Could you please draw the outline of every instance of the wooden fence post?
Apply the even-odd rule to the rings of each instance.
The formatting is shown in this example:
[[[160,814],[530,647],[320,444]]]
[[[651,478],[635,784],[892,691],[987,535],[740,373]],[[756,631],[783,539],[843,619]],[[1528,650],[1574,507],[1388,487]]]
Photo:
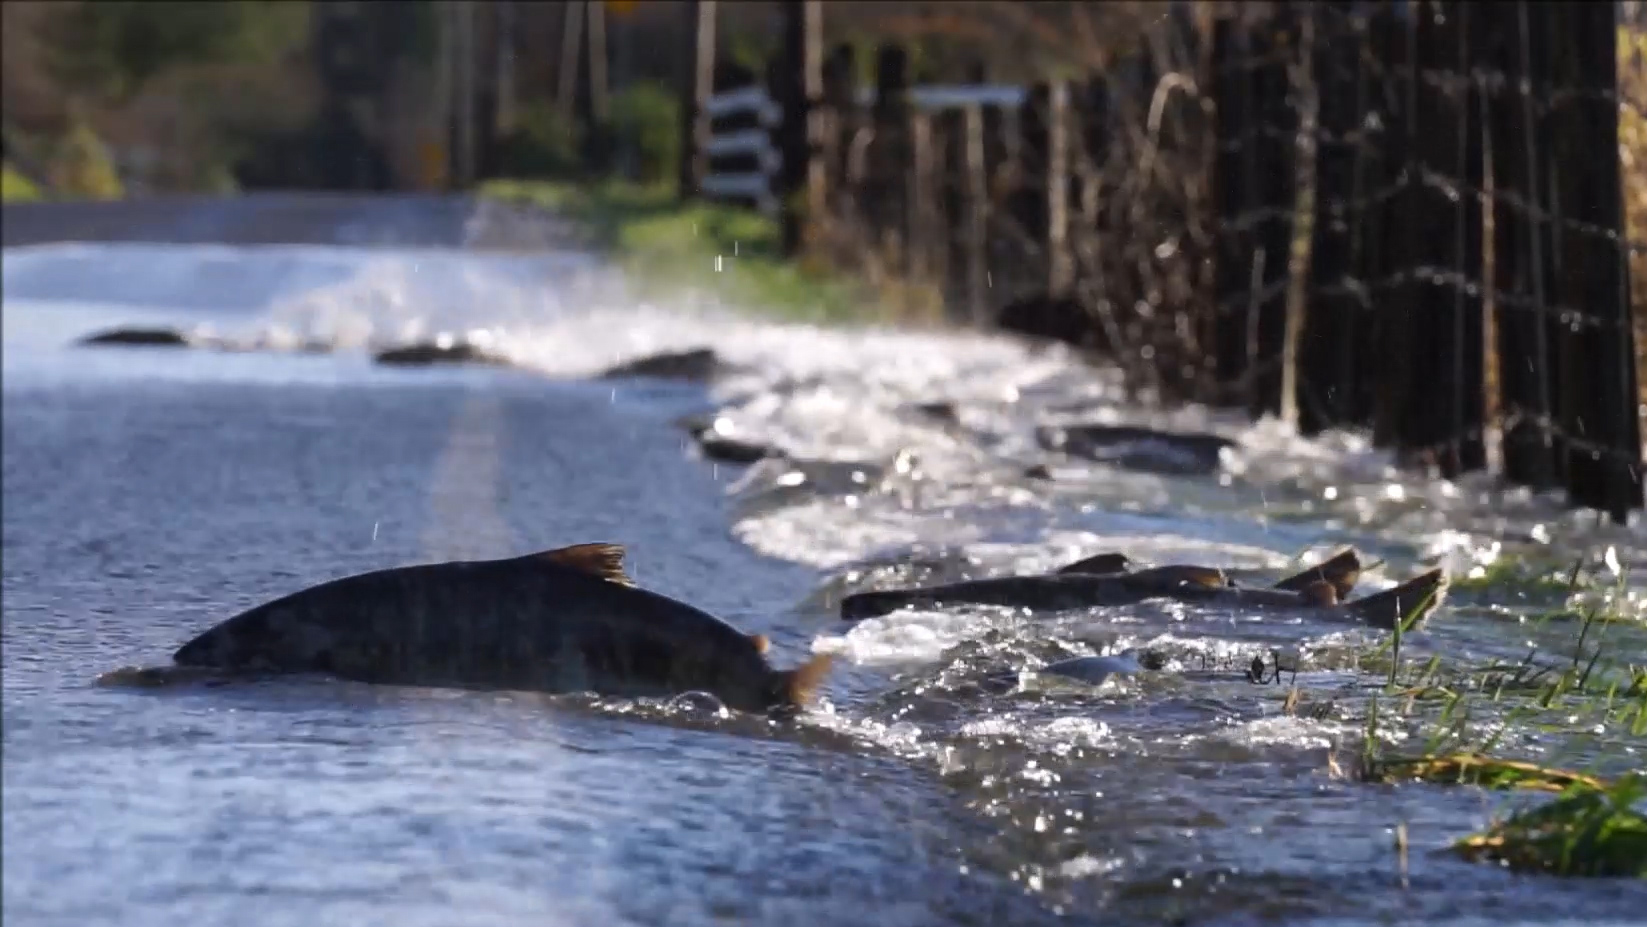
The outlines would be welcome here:
[[[1377,256],[1374,299],[1378,330],[1377,351],[1389,361],[1378,381],[1374,415],[1374,444],[1381,447],[1403,446],[1407,391],[1406,370],[1390,366],[1398,361],[1405,366],[1413,354],[1411,329],[1413,312],[1397,282],[1415,264],[1411,255],[1414,245],[1404,198],[1410,196],[1407,186],[1415,181],[1408,175],[1408,153],[1412,147],[1416,85],[1415,14],[1410,7],[1383,7],[1374,12],[1374,54],[1395,87],[1388,91],[1381,115],[1384,126],[1381,169],[1375,174],[1379,190],[1387,194],[1380,209]]]
[[[1004,243],[1009,248],[993,274],[997,290],[1001,291],[1002,302],[1019,303],[1026,301],[1045,307],[1050,276],[1050,251],[1048,246],[1050,191],[1049,174],[1051,146],[1050,115],[1051,84],[1040,82],[1031,86],[1022,104],[1017,110],[1017,132],[1007,132],[1008,147],[1016,147],[1016,155],[1009,163],[1015,168],[1012,186],[1005,199],[1005,211],[1011,222],[1010,236]]]
[[[1336,426],[1363,425],[1368,410],[1362,399],[1363,369],[1369,358],[1359,356],[1358,345],[1365,344],[1370,305],[1364,283],[1356,280],[1355,259],[1361,236],[1361,209],[1357,206],[1356,159],[1363,146],[1363,102],[1357,85],[1365,67],[1361,54],[1364,39],[1353,1],[1320,2],[1304,13],[1317,19],[1316,44],[1312,65],[1319,103],[1318,122],[1321,136],[1315,164],[1316,183],[1313,239],[1308,277],[1311,297],[1302,345],[1301,374],[1298,396],[1300,430],[1308,435]]]
[[[1546,136],[1556,170],[1551,213],[1558,232],[1555,307],[1561,317],[1558,420],[1567,463],[1568,498],[1571,504],[1604,510],[1622,524],[1630,510],[1642,507],[1641,457],[1626,249],[1623,245],[1623,208],[1618,143],[1616,3],[1554,5],[1560,27],[1550,30],[1554,86],[1572,93],[1555,106],[1561,132]]]
[[[1390,355],[1399,396],[1396,445],[1403,453],[1422,452],[1449,478],[1484,465],[1481,302],[1473,287],[1483,265],[1479,233],[1470,235],[1470,228],[1482,225],[1477,191],[1481,185],[1480,158],[1470,159],[1471,114],[1465,68],[1467,31],[1462,24],[1467,4],[1429,0],[1413,7],[1412,39],[1414,54],[1407,91],[1411,111],[1407,122],[1412,168],[1399,200],[1404,282],[1394,293],[1406,322],[1406,350]]]
[[[868,156],[865,211],[879,247],[902,267],[909,244],[903,240],[909,205],[905,168],[909,162],[909,95],[908,52],[901,44],[885,43],[877,51],[875,97],[871,112],[873,135]]]
[[[909,147],[909,156],[904,174],[907,197],[907,211],[904,218],[905,270],[910,282],[925,283],[941,278],[943,261],[940,253],[943,239],[936,217],[939,202],[937,157],[938,153],[931,114],[911,106],[908,110],[907,136]]]
[[[816,221],[829,223],[831,241],[836,240],[833,230],[836,222],[852,216],[851,199],[856,193],[849,170],[852,143],[860,122],[856,91],[855,52],[852,45],[843,43],[834,48],[823,64],[821,79],[822,104],[817,115],[821,152],[825,175],[825,204]]]
[[[1486,18],[1492,68],[1504,75],[1492,88],[1488,122],[1494,190],[1494,287],[1497,339],[1500,411],[1505,420],[1500,440],[1504,478],[1514,483],[1540,489],[1557,485],[1553,446],[1545,425],[1551,414],[1546,321],[1541,312],[1548,302],[1540,218],[1524,205],[1541,203],[1542,172],[1538,157],[1539,122],[1532,88],[1544,82],[1535,78],[1534,44],[1544,39],[1543,19],[1533,17],[1534,5],[1524,0],[1514,0],[1500,8],[1500,15]]]
[[[963,148],[963,204],[962,233],[968,314],[974,325],[986,326],[993,316],[989,292],[988,226],[991,203],[988,168],[985,150],[985,122],[983,108],[976,103],[964,107],[962,120]]]
[[[1219,384],[1232,388],[1244,381],[1246,369],[1244,293],[1246,286],[1246,232],[1240,223],[1250,197],[1244,176],[1250,142],[1250,78],[1246,61],[1250,44],[1242,11],[1222,14],[1214,21],[1210,84],[1215,104],[1215,150],[1212,188],[1217,243],[1215,264],[1213,341],[1215,358],[1214,375]]]
[[[1292,79],[1286,58],[1296,47],[1298,10],[1279,4],[1258,24],[1260,39],[1252,50],[1261,62],[1253,71],[1256,123],[1252,143],[1255,159],[1247,164],[1248,180],[1258,195],[1253,208],[1256,253],[1250,270],[1248,297],[1248,409],[1254,417],[1281,412],[1282,364],[1287,321],[1285,294],[1293,230],[1292,215],[1297,164],[1295,135],[1298,130],[1298,114],[1291,98]]]
[[[1074,281],[1074,268],[1069,239],[1069,207],[1072,187],[1069,157],[1071,126],[1069,87],[1067,81],[1053,81],[1048,87],[1046,122],[1047,138],[1045,192],[1047,198],[1045,239],[1047,252],[1047,287],[1049,296],[1056,301],[1071,297]]]
[[[1288,45],[1288,9],[1278,9],[1265,14],[1241,8],[1215,25],[1213,56],[1219,154],[1215,162],[1214,183],[1221,239],[1216,280],[1217,376],[1231,402],[1246,406],[1255,416],[1279,411],[1281,355],[1285,326],[1283,293],[1291,228],[1294,115],[1288,104],[1289,74],[1281,54]]]
[[[801,251],[806,215],[822,216],[824,175],[814,114],[822,93],[822,0],[784,0],[784,46],[769,88],[783,115],[776,147],[783,159],[774,193],[778,200],[782,224],[784,253],[791,256]],[[803,190],[807,193],[804,205],[796,196]]]
[[[716,0],[687,0],[684,9],[689,52],[683,56],[685,74],[680,84],[683,94],[681,105],[682,137],[678,195],[684,200],[700,195],[702,182],[707,173],[707,148],[710,136],[710,120],[706,107],[713,90],[716,30]]]

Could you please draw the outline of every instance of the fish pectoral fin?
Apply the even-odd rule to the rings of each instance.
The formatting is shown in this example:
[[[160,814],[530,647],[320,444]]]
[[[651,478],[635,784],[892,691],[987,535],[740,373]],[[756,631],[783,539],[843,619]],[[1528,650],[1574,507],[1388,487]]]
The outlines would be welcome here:
[[[770,640],[764,635],[756,633],[747,635],[756,648],[757,652],[763,655],[767,653],[770,647]]]
[[[1326,607],[1336,606],[1339,602],[1337,591],[1334,585],[1329,582],[1317,580],[1306,585],[1297,592],[1306,604],[1317,606]]]
[[[634,587],[635,583],[624,571],[625,548],[621,545],[608,543],[586,543],[530,554],[527,558],[545,561],[581,571],[619,585]]]

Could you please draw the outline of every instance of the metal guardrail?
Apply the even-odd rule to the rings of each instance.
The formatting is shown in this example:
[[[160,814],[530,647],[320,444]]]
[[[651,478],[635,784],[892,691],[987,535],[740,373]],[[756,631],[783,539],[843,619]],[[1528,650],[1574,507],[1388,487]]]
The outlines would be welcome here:
[[[760,83],[712,95],[704,108],[711,122],[752,113],[761,128],[744,128],[712,133],[703,150],[712,165],[701,182],[701,192],[711,198],[752,200],[763,213],[774,214],[778,206],[771,179],[783,169],[783,155],[773,142],[772,131],[783,124],[783,109]],[[1021,107],[1028,94],[1026,88],[1015,85],[980,84],[922,85],[909,88],[910,104],[922,109],[941,110],[973,106],[1007,108]],[[746,155],[758,164],[755,171],[726,172],[713,170],[714,159]],[[858,103],[866,106],[874,103],[874,89],[864,87],[857,92]]]

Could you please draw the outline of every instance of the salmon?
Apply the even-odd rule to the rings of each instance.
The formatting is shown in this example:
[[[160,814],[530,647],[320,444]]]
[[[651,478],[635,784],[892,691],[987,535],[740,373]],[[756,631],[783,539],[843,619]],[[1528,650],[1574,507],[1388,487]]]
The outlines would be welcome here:
[[[1317,579],[1329,582],[1340,600],[1347,598],[1360,578],[1361,563],[1354,549],[1346,549],[1318,564],[1275,582],[1272,588],[1298,591]],[[1077,573],[1095,575],[1112,575],[1132,571],[1134,562],[1123,553],[1109,552],[1086,558],[1059,568],[1056,572],[1060,574]],[[1223,571],[1233,579],[1240,575],[1238,571]]]
[[[1179,585],[1188,582],[1224,585],[1227,581],[1220,570],[1174,565],[1116,574],[1095,574],[1075,573],[987,578],[923,588],[858,592],[841,599],[841,616],[847,620],[861,620],[911,606],[940,607],[946,605],[971,604],[1029,608],[1033,610],[1061,610],[1090,607],[1127,605],[1170,594]]]
[[[805,707],[827,673],[830,657],[821,654],[797,669],[776,670],[765,659],[768,643],[690,605],[636,586],[623,571],[623,547],[595,542],[505,559],[411,565],[350,576],[316,585],[231,617],[182,645],[172,659],[182,675],[320,673],[365,683],[551,692],[587,692],[616,697],[668,697],[694,691],[710,692],[728,707],[739,711],[785,713]],[[152,682],[140,672],[124,671],[127,683]]]
[[[1404,631],[1420,630],[1444,599],[1450,582],[1442,569],[1431,569],[1388,590],[1361,598],[1341,601],[1331,583],[1319,580],[1311,582],[1296,590],[1275,588],[1213,587],[1184,584],[1173,591],[1172,597],[1187,602],[1261,611],[1303,611],[1325,620],[1347,620],[1390,632],[1400,625]]]
[[[1108,655],[1071,657],[1031,669],[995,673],[981,680],[980,685],[985,691],[997,694],[1043,686],[1048,682],[1058,683],[1066,681],[1093,686],[1098,686],[1114,675],[1137,675],[1147,671],[1161,670],[1167,663],[1165,656],[1158,651],[1140,650],[1135,648]]]
[[[1442,570],[1429,571],[1385,592],[1352,600],[1344,598],[1359,578],[1360,564],[1353,551],[1345,551],[1318,565],[1284,579],[1268,589],[1234,585],[1225,571],[1206,567],[1175,565],[1109,572],[1070,572],[1072,566],[1095,570],[1130,567],[1123,555],[1099,555],[1048,575],[990,578],[915,589],[869,591],[847,596],[841,602],[842,619],[857,620],[880,616],[901,608],[970,604],[1028,608],[1039,612],[1137,604],[1158,597],[1198,604],[1253,610],[1314,612],[1321,619],[1361,623],[1386,631],[1405,621],[1407,630],[1419,630],[1444,597],[1448,582]]]

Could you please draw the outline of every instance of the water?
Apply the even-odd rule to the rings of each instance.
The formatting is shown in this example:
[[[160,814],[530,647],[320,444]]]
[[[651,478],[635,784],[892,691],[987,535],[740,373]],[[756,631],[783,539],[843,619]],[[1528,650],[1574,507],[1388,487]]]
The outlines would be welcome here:
[[[596,261],[573,253],[495,253],[395,246],[386,229],[355,229],[371,246],[69,245],[6,249],[4,265],[4,909],[8,923],[710,924],[1363,923],[1643,923],[1641,884],[1521,878],[1442,855],[1446,841],[1481,826],[1496,803],[1473,789],[1368,786],[1329,775],[1328,750],[1360,742],[1363,695],[1380,680],[1356,667],[1372,637],[1351,629],[1157,605],[1037,618],[1000,610],[908,611],[850,626],[836,617],[842,592],[904,580],[1046,569],[1106,548],[1150,559],[1273,567],[1350,542],[1390,563],[1373,588],[1437,561],[1464,575],[1509,554],[1565,562],[1612,547],[1624,567],[1647,567],[1641,527],[1611,528],[1528,494],[1405,479],[1352,437],[1307,441],[1196,409],[1152,418],[1114,404],[1114,384],[1061,355],[980,337],[813,330],[754,323],[697,300],[641,305]],[[795,726],[717,715],[709,708],[307,682],[155,692],[92,688],[91,679],[116,665],[158,663],[183,639],[234,611],[325,578],[422,559],[499,556],[590,540],[624,542],[636,580],[772,637],[774,662],[791,666],[816,649],[840,655],[821,706]],[[1222,429],[1241,443],[1221,478],[1168,478],[1058,460],[1053,483],[1025,478],[1034,423],[1062,415]],[[1520,658],[1530,639],[1557,646],[1572,632],[1518,621],[1535,607],[1508,594],[1456,594],[1413,657]],[[1141,643],[1167,651],[1170,671],[1085,689],[990,693],[977,685],[989,674]],[[71,339],[108,324],[175,323],[281,345],[315,335],[343,346],[335,355],[72,349]],[[530,369],[394,370],[372,367],[361,346],[444,331],[473,332]],[[711,344],[744,371],[709,390],[690,385],[587,380],[589,373],[651,351]],[[717,408],[730,429],[786,448],[803,466],[730,467],[697,460],[674,421]],[[1298,646],[1301,686],[1329,708],[1318,721],[1281,714],[1284,686],[1254,686],[1240,676],[1253,655]],[[1640,741],[1574,748],[1572,738],[1523,730],[1506,741],[1527,756],[1573,748],[1613,770],[1640,764]],[[1404,821],[1414,850],[1403,889],[1391,832]],[[960,424],[943,426],[910,406],[953,400]],[[1642,636],[1626,627],[1612,645],[1641,652]],[[489,227],[485,208],[468,224],[472,239]]]

